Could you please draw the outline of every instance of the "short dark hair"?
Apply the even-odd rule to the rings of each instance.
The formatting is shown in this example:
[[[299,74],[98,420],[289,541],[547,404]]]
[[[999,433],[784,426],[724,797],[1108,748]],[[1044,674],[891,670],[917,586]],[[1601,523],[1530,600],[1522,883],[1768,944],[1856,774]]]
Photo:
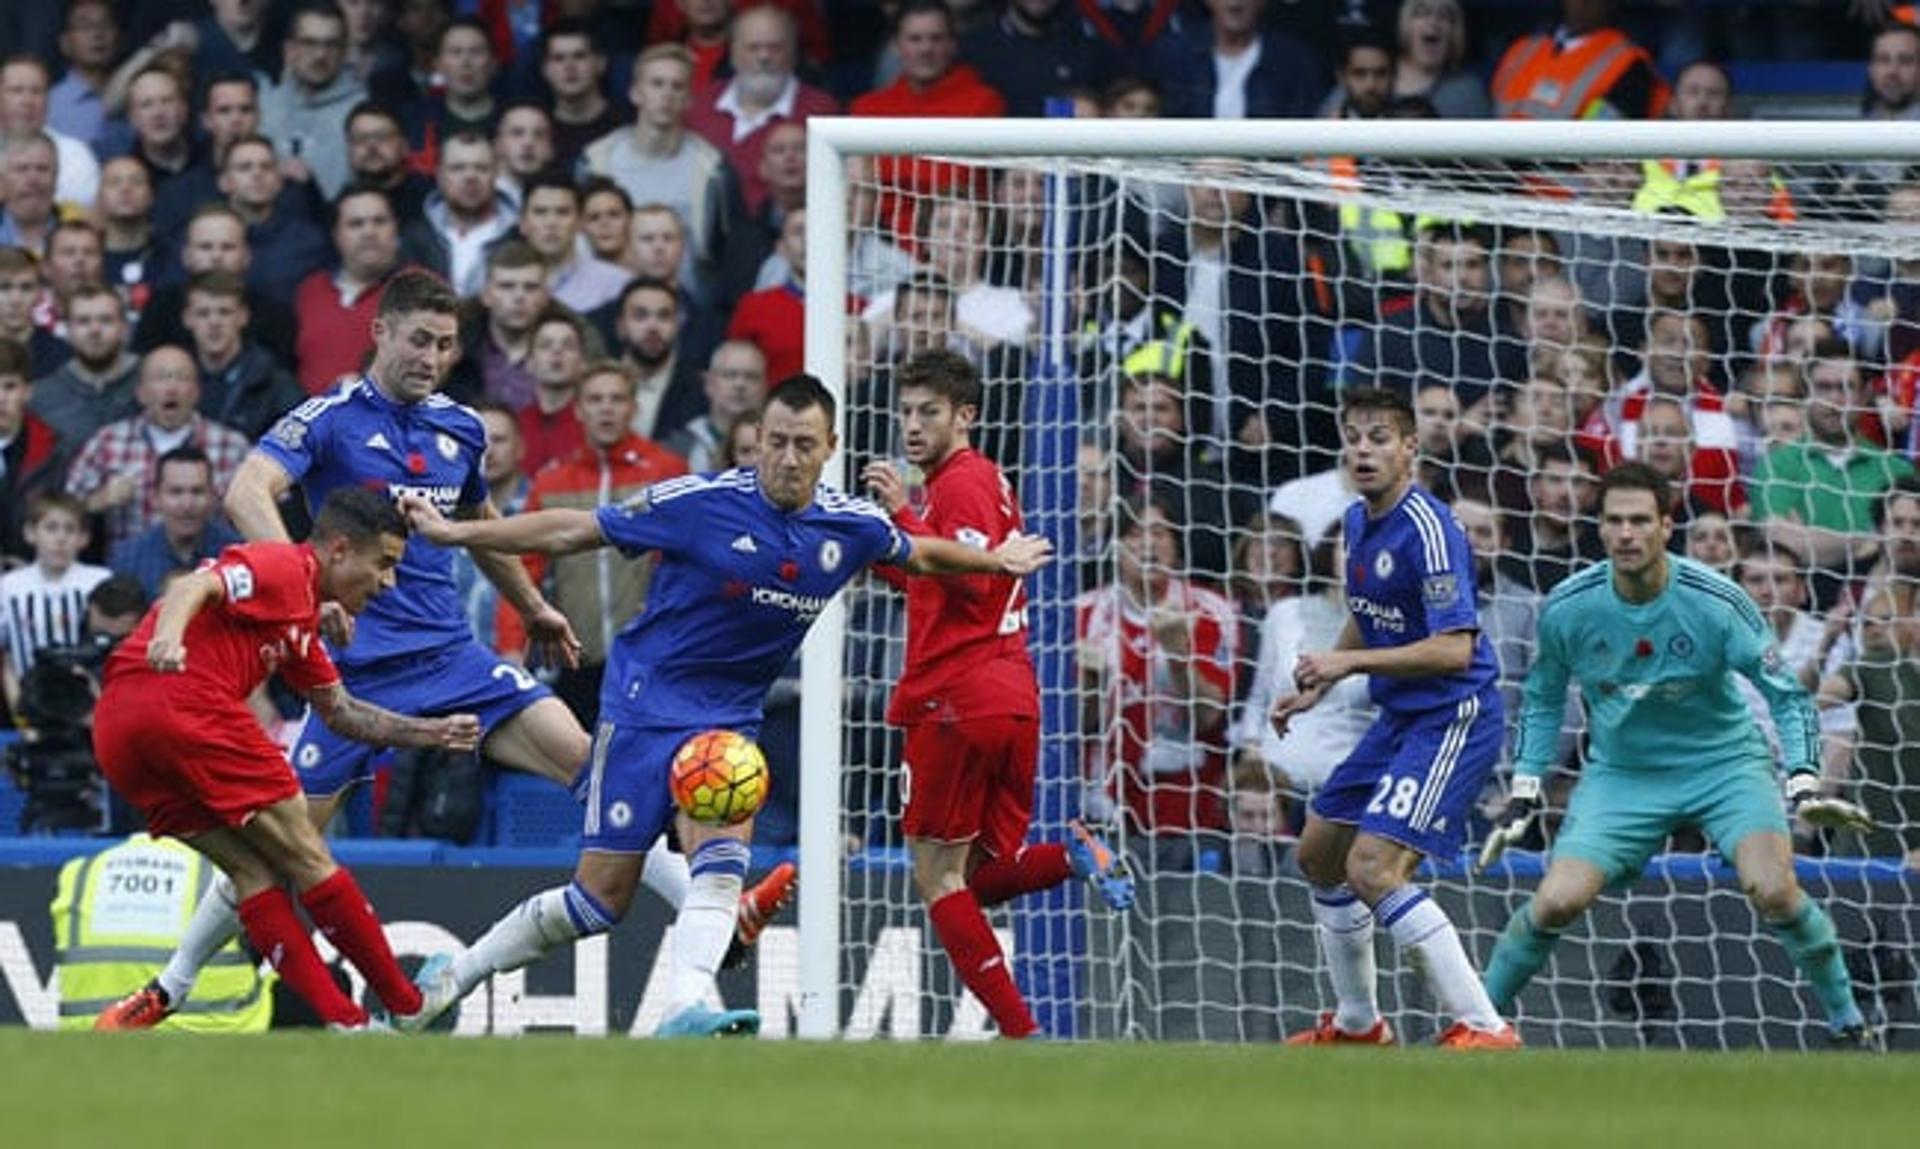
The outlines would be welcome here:
[[[187,298],[196,293],[223,298],[237,299],[245,303],[247,297],[245,279],[237,273],[217,269],[194,274],[188,279],[185,290]]]
[[[597,41],[590,26],[578,18],[569,17],[554,21],[541,36],[538,55],[539,62],[544,63],[554,41],[563,38],[579,38],[585,40],[591,52],[605,57],[605,50]]]
[[[1872,509],[1872,522],[1876,532],[1884,531],[1893,503],[1903,499],[1920,500],[1920,477],[1908,476],[1898,480],[1888,487],[1874,503]],[[0,369],[0,373],[4,373],[4,369]]]
[[[529,267],[547,268],[546,259],[525,240],[515,237],[510,237],[501,241],[487,252],[485,263],[487,277],[497,270],[516,270]]]
[[[594,195],[605,194],[614,194],[631,214],[634,208],[632,197],[622,186],[608,177],[599,175],[594,175],[589,177],[579,185],[580,197],[582,204]]]
[[[101,581],[88,593],[87,606],[105,616],[114,617],[143,614],[150,604],[148,596],[138,580],[129,575],[115,574]]]
[[[85,530],[89,523],[88,513],[82,500],[62,490],[44,490],[31,496],[28,501],[25,521],[28,526],[37,525],[46,514],[55,511],[63,512],[75,518]]]
[[[358,119],[373,117],[386,119],[396,127],[404,129],[404,124],[397,110],[386,102],[376,99],[367,99],[359,102],[351,109],[345,121],[346,128],[350,133],[352,124]]]
[[[1387,389],[1361,387],[1345,391],[1341,401],[1340,420],[1343,424],[1349,416],[1361,412],[1376,412],[1389,416],[1403,435],[1417,435],[1418,424],[1415,410],[1406,396],[1397,391]]]
[[[549,167],[536,172],[527,178],[522,185],[521,203],[524,205],[530,202],[535,192],[543,190],[560,190],[571,198],[576,208],[580,207],[583,201],[581,190],[568,176],[556,168]]]
[[[225,151],[219,158],[218,165],[222,172],[233,154],[243,146],[256,146],[265,147],[272,156],[279,157],[279,151],[273,139],[259,132],[255,132],[240,136],[230,141]]]
[[[206,468],[210,481],[212,474],[212,463],[206,452],[198,446],[189,443],[169,450],[159,456],[156,461],[154,474],[156,485],[167,466],[173,464],[197,465]]]
[[[896,393],[911,388],[926,389],[947,400],[956,410],[963,407],[979,408],[982,388],[978,371],[967,358],[949,349],[933,349],[914,355],[900,367],[896,381]]]
[[[1596,505],[1604,510],[1606,496],[1614,490],[1641,490],[1652,495],[1661,514],[1668,514],[1672,504],[1672,489],[1668,479],[1648,465],[1638,462],[1624,462],[1610,469],[1602,479],[1597,494]]]
[[[406,269],[393,276],[388,282],[382,295],[377,315],[381,320],[390,320],[398,316],[420,311],[451,315],[458,314],[459,298],[444,280],[430,272],[419,269]]]
[[[31,356],[23,342],[10,339],[0,339],[0,377],[16,377],[31,383],[33,377]]]
[[[615,315],[623,313],[631,297],[636,293],[642,291],[660,291],[672,297],[678,310],[680,306],[680,295],[676,286],[663,279],[645,275],[631,278],[620,293]]]
[[[409,533],[407,522],[393,502],[382,494],[364,487],[341,487],[330,493],[316,515],[311,534],[316,543],[338,538],[344,539],[358,548],[384,536],[406,539]]]
[[[798,414],[817,407],[823,411],[830,427],[836,422],[838,403],[824,382],[812,374],[800,373],[784,378],[772,388],[766,400],[767,405],[776,403]]]
[[[1115,505],[1112,520],[1112,538],[1116,542],[1142,529],[1149,514],[1157,511],[1166,522],[1173,535],[1178,554],[1184,561],[1185,545],[1179,508],[1168,491],[1154,489],[1135,493],[1121,500]]]
[[[331,202],[326,205],[326,224],[329,234],[337,227],[345,204],[352,199],[369,196],[378,197],[385,205],[397,224],[399,220],[391,196],[383,189],[372,184],[357,180],[347,184]]]

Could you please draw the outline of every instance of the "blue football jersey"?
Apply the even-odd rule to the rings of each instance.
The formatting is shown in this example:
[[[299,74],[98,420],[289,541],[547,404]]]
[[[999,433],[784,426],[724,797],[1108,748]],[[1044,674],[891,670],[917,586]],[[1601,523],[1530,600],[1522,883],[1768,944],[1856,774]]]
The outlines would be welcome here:
[[[256,447],[291,475],[315,513],[331,491],[348,485],[382,489],[395,499],[407,493],[424,496],[451,518],[458,508],[483,503],[489,496],[480,462],[487,442],[484,424],[473,410],[437,394],[415,404],[395,403],[363,377],[305,402],[280,420]],[[332,655],[339,666],[349,668],[470,640],[472,636],[455,585],[452,552],[415,536],[408,540],[393,589],[373,599],[358,621],[352,643]]]
[[[768,690],[786,668],[810,626],[834,594],[871,563],[904,563],[912,552],[909,540],[873,502],[822,487],[809,507],[789,513],[766,500],[751,469],[736,469],[716,474],[686,476],[655,483],[621,504],[599,508],[597,515],[602,537],[629,555],[660,552],[644,609],[622,628],[613,645],[601,695],[602,719],[622,724],[735,726],[758,724]]]
[[[1465,629],[1478,630],[1475,565],[1466,536],[1446,504],[1415,484],[1395,506],[1378,518],[1370,518],[1365,501],[1357,499],[1345,513],[1348,605],[1366,647],[1406,646],[1436,634]],[[1453,705],[1490,687],[1498,678],[1498,662],[1483,631],[1477,635],[1473,662],[1465,673],[1421,678],[1370,677],[1370,693],[1377,706],[1403,714]]]

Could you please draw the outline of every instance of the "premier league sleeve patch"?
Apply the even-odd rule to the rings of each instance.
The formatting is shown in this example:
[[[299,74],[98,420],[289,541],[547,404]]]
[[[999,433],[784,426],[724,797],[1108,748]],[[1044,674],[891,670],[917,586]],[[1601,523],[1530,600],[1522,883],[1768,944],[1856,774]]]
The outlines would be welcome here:
[[[1458,598],[1457,576],[1451,572],[1427,576],[1422,583],[1422,593],[1425,604],[1430,607],[1439,607],[1453,604]]]

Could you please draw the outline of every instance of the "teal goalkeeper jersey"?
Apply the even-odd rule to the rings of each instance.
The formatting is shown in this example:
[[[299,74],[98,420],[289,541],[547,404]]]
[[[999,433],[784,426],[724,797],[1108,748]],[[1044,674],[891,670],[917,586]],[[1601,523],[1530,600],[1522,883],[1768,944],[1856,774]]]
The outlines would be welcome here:
[[[1669,583],[1658,597],[1641,605],[1625,602],[1613,588],[1611,562],[1600,563],[1564,581],[1550,595],[1539,618],[1537,655],[1526,679],[1515,771],[1539,776],[1552,767],[1569,679],[1578,679],[1590,731],[1589,762],[1610,768],[1657,770],[1746,765],[1769,756],[1768,745],[1735,684],[1736,673],[1749,677],[1766,700],[1778,730],[1786,769],[1813,769],[1817,760],[1817,725],[1811,699],[1778,654],[1772,632],[1748,595],[1735,583],[1693,560],[1669,555]]]

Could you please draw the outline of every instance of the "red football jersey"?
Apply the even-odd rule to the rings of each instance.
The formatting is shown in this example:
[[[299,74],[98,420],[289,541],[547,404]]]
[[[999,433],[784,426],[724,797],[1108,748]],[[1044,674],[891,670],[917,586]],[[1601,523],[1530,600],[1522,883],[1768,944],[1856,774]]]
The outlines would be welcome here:
[[[188,624],[183,639],[187,657],[182,672],[155,672],[145,661],[160,607],[156,603],[133,633],[116,648],[106,668],[106,686],[137,683],[141,691],[165,690],[180,701],[222,706],[240,703],[275,672],[303,695],[341,680],[317,634],[320,602],[317,560],[310,545],[258,542],[228,547],[218,558],[200,567],[217,575],[224,591],[220,600],[202,609]]]
[[[1000,575],[916,577],[903,581],[909,602],[905,669],[889,703],[888,720],[895,725],[1009,715],[1038,718],[1038,689],[1026,643],[1026,596],[1023,581]],[[989,551],[1021,528],[1020,511],[1010,487],[996,465],[969,447],[955,453],[928,477],[924,512],[903,507],[894,518],[908,534],[937,536]]]

